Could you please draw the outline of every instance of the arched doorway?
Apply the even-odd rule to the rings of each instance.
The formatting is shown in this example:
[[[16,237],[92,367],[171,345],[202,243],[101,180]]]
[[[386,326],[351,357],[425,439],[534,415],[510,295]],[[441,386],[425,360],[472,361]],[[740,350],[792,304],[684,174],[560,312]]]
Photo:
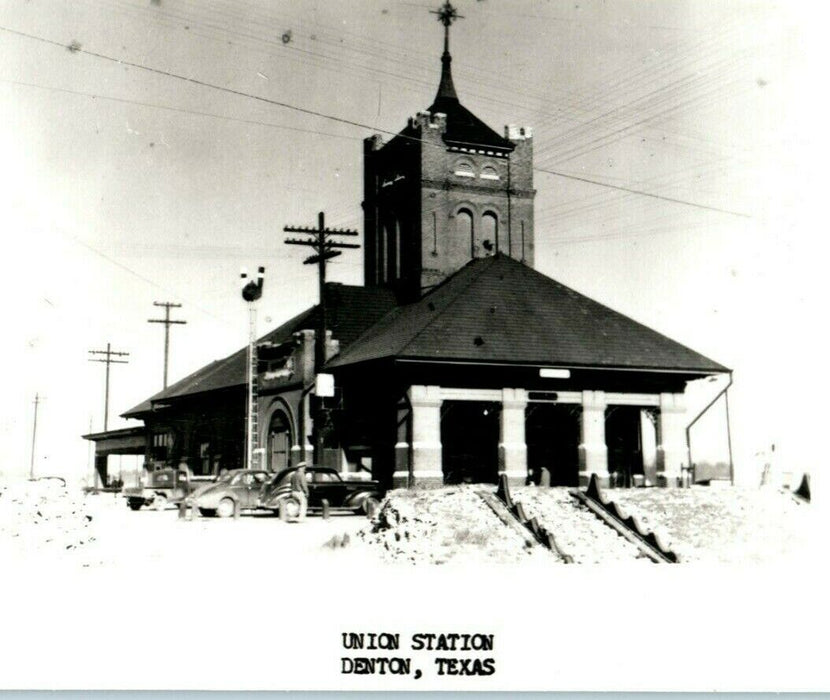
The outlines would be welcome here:
[[[268,468],[275,472],[290,466],[291,449],[292,441],[290,422],[286,414],[281,410],[276,410],[271,417],[267,436]]]

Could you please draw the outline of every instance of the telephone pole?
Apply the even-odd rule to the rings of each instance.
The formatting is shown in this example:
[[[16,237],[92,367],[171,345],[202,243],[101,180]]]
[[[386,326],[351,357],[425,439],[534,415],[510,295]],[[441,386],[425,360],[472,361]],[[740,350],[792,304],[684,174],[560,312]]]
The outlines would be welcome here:
[[[34,413],[32,437],[31,459],[30,472],[30,479],[34,479],[35,457],[36,434],[38,411],[38,405],[45,399],[36,393],[34,400]]]
[[[304,234],[310,237],[303,239],[285,238],[285,244],[309,246],[315,253],[304,260],[304,264],[317,264],[319,288],[318,322],[315,336],[315,376],[321,373],[326,360],[326,348],[327,312],[325,296],[326,270],[326,261],[342,254],[342,249],[357,249],[361,245],[354,243],[346,243],[331,239],[334,236],[359,236],[359,231],[347,229],[329,229],[325,227],[325,213],[319,212],[317,228],[285,226],[283,232]],[[317,465],[322,461],[323,439],[322,423],[325,417],[325,407],[322,397],[315,397],[315,406],[313,424],[314,461]]]
[[[153,302],[154,306],[165,307],[165,319],[147,319],[151,323],[161,323],[165,324],[164,352],[164,365],[163,388],[166,389],[168,384],[168,369],[169,347],[169,330],[171,324],[186,324],[186,320],[170,320],[170,308],[181,308],[182,304],[167,302]]]
[[[108,421],[108,410],[110,365],[114,363],[128,363],[128,360],[114,359],[112,358],[125,357],[129,356],[129,352],[119,352],[111,350],[111,344],[108,342],[106,350],[89,350],[90,355],[103,355],[104,359],[93,357],[87,359],[92,362],[101,362],[106,363],[105,386],[104,423],[103,431],[107,431]]]

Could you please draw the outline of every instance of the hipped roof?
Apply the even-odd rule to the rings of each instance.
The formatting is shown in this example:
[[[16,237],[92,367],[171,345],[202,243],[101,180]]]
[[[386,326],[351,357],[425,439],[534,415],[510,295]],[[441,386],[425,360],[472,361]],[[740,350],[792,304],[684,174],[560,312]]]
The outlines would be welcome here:
[[[386,358],[583,367],[677,371],[704,374],[728,371],[725,367],[616,311],[595,301],[507,256],[499,255],[473,260],[417,302],[394,309],[329,363],[332,368]]]

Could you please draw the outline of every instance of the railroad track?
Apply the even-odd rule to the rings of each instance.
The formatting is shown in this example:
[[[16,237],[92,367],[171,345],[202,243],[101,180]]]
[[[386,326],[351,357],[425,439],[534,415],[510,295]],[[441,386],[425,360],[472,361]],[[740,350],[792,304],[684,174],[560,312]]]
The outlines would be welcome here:
[[[635,518],[624,513],[620,507],[603,495],[594,477],[584,492],[577,489],[569,490],[567,497],[559,490],[538,489],[524,490],[522,495],[512,494],[507,481],[503,475],[495,494],[483,492],[479,494],[507,525],[523,529],[535,542],[548,549],[562,561],[568,563],[598,563],[608,560],[622,561],[639,559],[660,563],[678,563],[678,555],[666,547],[656,534],[645,530]],[[542,514],[543,525],[536,516],[528,516],[528,511],[519,499],[526,498],[531,501],[531,509]],[[574,502],[572,507],[563,502],[569,497]]]
[[[679,563],[679,556],[664,544],[656,533],[645,529],[634,516],[628,515],[613,501],[605,497],[602,493],[596,475],[592,475],[585,493],[575,488],[569,492],[578,500],[608,525],[633,544],[646,556],[658,563]]]

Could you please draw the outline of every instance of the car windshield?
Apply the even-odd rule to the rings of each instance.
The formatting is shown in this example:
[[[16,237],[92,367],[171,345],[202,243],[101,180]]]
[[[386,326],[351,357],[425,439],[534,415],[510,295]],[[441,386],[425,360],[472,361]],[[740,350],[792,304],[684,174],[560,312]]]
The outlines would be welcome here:
[[[221,475],[216,479],[216,483],[226,483],[230,481],[236,474],[236,472],[227,472]]]

